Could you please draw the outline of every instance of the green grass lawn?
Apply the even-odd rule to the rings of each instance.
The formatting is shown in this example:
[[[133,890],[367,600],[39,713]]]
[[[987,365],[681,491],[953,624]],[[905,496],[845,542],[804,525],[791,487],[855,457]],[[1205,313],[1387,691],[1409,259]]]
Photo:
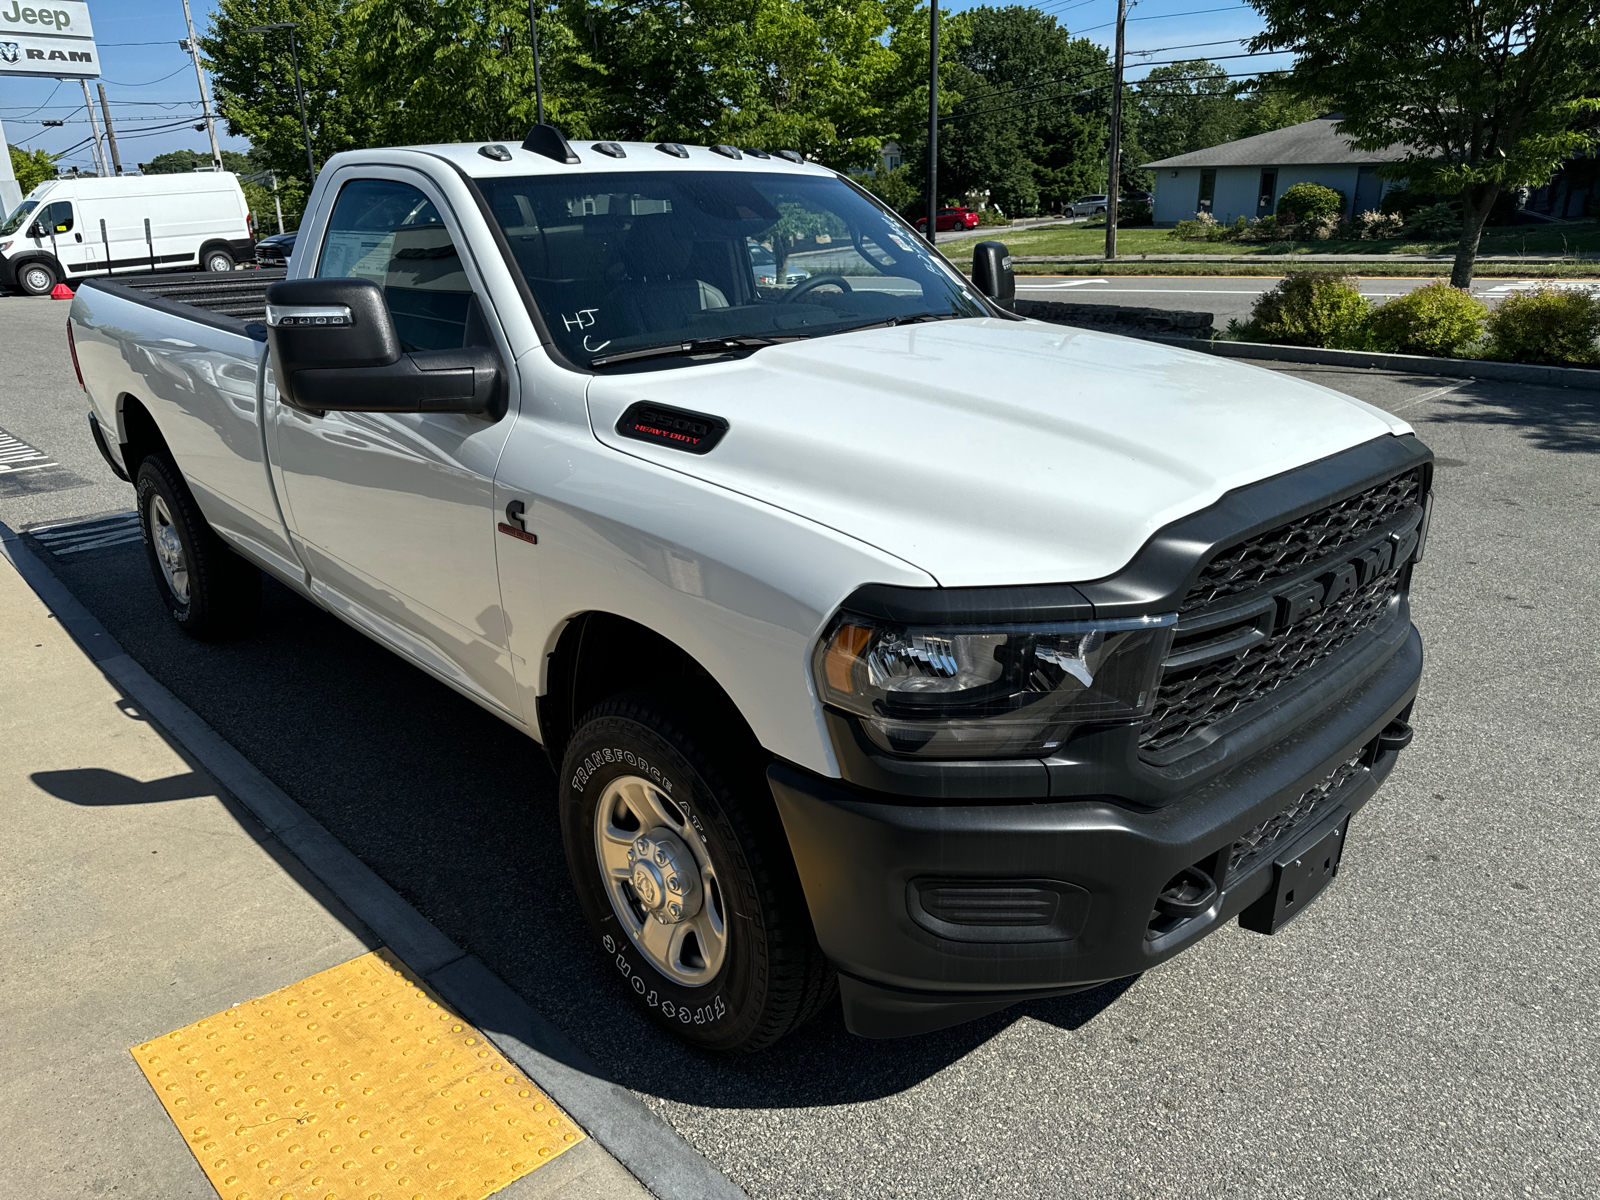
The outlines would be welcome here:
[[[1216,242],[1178,240],[1166,229],[1134,228],[1118,230],[1118,256],[1135,256],[1143,254],[1302,254],[1308,257],[1394,253],[1454,253],[1455,242],[1422,243],[1406,240],[1332,240],[1300,243]],[[1600,221],[1586,220],[1553,225],[1513,226],[1485,230],[1479,254],[1511,254],[1554,255],[1600,251]],[[996,229],[995,236],[1004,238],[1013,255],[1087,255],[1103,253],[1105,236],[1103,224],[1012,233]]]

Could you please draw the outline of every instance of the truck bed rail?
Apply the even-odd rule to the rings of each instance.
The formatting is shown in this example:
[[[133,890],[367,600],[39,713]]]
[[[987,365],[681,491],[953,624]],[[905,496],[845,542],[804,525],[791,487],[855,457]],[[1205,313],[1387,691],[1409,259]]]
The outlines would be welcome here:
[[[286,277],[286,269],[279,268],[224,273],[192,272],[118,276],[95,282],[110,282],[171,301],[248,322],[265,321],[264,292],[268,285]]]

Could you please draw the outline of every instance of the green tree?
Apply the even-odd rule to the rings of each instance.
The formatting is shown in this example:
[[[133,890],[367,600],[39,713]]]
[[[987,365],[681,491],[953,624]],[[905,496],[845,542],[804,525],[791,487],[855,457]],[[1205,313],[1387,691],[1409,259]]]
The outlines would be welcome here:
[[[57,177],[56,157],[41,149],[26,152],[15,146],[8,146],[13,173],[24,197],[41,183]]]
[[[1595,135],[1582,119],[1596,108],[1595,83],[1600,64],[1600,0],[1415,0],[1386,4],[1341,0],[1313,5],[1306,0],[1250,0],[1266,21],[1267,30],[1251,40],[1251,50],[1293,50],[1298,59],[1284,86],[1304,99],[1320,97],[1344,114],[1338,129],[1362,150],[1408,147],[1407,159],[1390,170],[1429,190],[1459,197],[1465,215],[1450,282],[1458,288],[1470,285],[1483,226],[1502,189],[1545,184],[1563,159],[1593,144]]]
[[[1241,99],[1238,88],[1223,66],[1202,58],[1153,68],[1138,84],[1133,100],[1142,150],[1154,161],[1188,153],[1239,138],[1250,106]]]
[[[336,152],[386,143],[380,131],[383,119],[397,107],[397,97],[384,97],[378,104],[352,87],[356,49],[350,34],[351,18],[343,0],[220,0],[201,44],[213,80],[217,103],[231,133],[247,138],[262,154],[258,169],[276,169],[281,181],[302,180],[306,172],[305,150],[293,79],[288,31],[247,35],[247,27],[286,21],[299,22],[295,35],[313,156],[318,170]]]
[[[139,164],[141,174],[159,174],[188,173],[200,170],[210,170],[213,162],[210,154],[191,150],[177,150],[155,156],[149,162]],[[248,155],[225,149],[222,153],[224,170],[238,174],[246,173],[254,169]]]

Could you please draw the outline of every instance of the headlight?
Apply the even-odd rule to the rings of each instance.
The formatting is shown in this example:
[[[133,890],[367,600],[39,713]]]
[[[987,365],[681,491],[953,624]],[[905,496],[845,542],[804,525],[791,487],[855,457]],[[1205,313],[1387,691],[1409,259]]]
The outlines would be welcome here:
[[[9,250],[14,243],[11,241],[0,242],[0,253],[3,253]]]
[[[961,627],[895,626],[843,612],[818,645],[812,667],[823,702],[858,715],[870,740],[891,753],[934,759],[1035,757],[1056,751],[1076,724],[1131,720],[1145,715],[1153,702],[1156,676],[1171,640],[1176,614],[1105,621]]]

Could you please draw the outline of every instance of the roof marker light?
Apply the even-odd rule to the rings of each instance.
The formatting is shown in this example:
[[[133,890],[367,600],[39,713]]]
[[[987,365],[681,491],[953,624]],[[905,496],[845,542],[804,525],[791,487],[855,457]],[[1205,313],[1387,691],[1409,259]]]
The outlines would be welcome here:
[[[625,149],[619,144],[615,142],[596,142],[591,148],[595,151],[606,156],[618,159],[626,157]]]
[[[744,152],[747,156],[758,159],[767,160],[772,156],[763,150],[755,149],[746,149]]]
[[[689,155],[688,151],[682,144],[662,142],[656,145],[655,149],[661,152],[678,158],[687,159]]]
[[[483,156],[492,160],[500,162],[510,161],[512,157],[510,152],[504,145],[496,144],[479,146],[478,153]]]
[[[776,153],[779,157],[798,164],[804,164],[805,159],[799,152],[791,150],[781,150]]]
[[[736,148],[730,145],[722,144],[718,144],[711,147],[712,152],[737,160],[742,158],[741,152]]]

